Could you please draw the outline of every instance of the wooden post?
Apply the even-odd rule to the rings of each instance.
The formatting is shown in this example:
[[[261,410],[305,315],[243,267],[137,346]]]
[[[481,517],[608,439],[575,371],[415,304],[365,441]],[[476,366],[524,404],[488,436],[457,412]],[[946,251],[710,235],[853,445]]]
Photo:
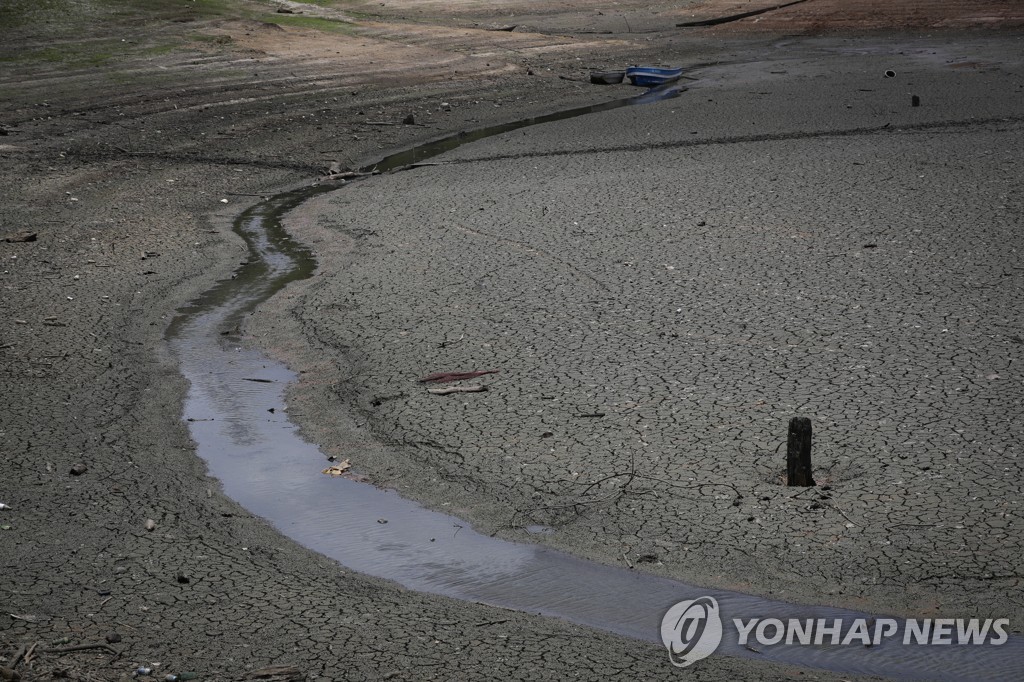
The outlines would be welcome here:
[[[796,486],[807,487],[815,485],[812,475],[811,453],[812,431],[811,419],[803,417],[795,417],[790,420],[788,436],[787,463],[787,486]]]

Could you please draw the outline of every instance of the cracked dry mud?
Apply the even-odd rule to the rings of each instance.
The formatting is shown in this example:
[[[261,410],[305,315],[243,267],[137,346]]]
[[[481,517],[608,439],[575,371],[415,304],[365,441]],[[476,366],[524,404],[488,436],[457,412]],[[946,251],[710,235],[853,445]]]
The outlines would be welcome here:
[[[768,91],[750,98],[747,67],[712,68],[679,100],[528,129],[459,149],[435,166],[373,180],[314,200],[295,212],[289,226],[331,264],[274,309],[295,309],[300,327],[322,354],[339,358],[332,383],[321,366],[295,397],[320,441],[332,448],[325,406],[347,400],[392,448],[389,454],[341,451],[363,473],[470,518],[484,530],[522,538],[515,530],[534,523],[556,528],[543,542],[608,562],[655,557],[648,570],[725,587],[892,612],[1020,613],[1020,378],[1019,160],[1019,63],[989,81],[929,63],[944,47],[923,41],[899,46],[912,56],[848,57],[857,47],[818,42],[756,69],[789,71],[758,86]],[[796,493],[781,486],[781,444],[788,418],[798,413],[815,420],[815,475],[821,489]],[[410,383],[426,371],[499,367],[481,394],[440,401]],[[885,64],[897,64],[920,91],[947,93],[926,112],[892,105],[895,89],[878,80]],[[254,328],[273,337],[282,317],[269,315]],[[798,95],[827,74],[813,102]]]
[[[903,613],[1008,617],[1020,629],[1020,431],[1019,234],[1020,67],[1012,36],[969,44],[936,37],[955,60],[930,59],[927,40],[911,58],[888,48],[826,57],[827,64],[865,64],[845,85],[822,75],[814,42],[795,47],[784,65],[715,71],[683,101],[513,135],[454,153],[451,165],[379,178],[303,205],[288,224],[317,250],[322,273],[270,302],[249,327],[259,342],[318,377],[294,389],[304,431],[330,449],[353,441],[367,446],[352,464],[374,479],[514,538],[526,522],[558,528],[542,541],[600,561],[656,556],[643,570],[783,597]],[[579,54],[603,65],[647,59],[756,61],[771,39],[681,43],[676,35],[565,38],[536,33],[489,54],[493,33],[468,28],[440,43],[388,16],[359,30],[360,46],[299,26],[265,27],[261,18],[191,18],[214,42],[93,66],[6,61],[0,74],[2,235],[31,228],[37,242],[1,243],[3,415],[0,529],[0,657],[38,641],[98,642],[117,631],[121,653],[42,654],[19,668],[23,679],[122,679],[138,665],[160,662],[159,673],[198,670],[205,679],[237,679],[267,664],[295,664],[313,679],[675,679],[661,649],[550,620],[417,594],[349,571],[290,542],[217,492],[179,419],[185,384],[165,354],[162,333],[172,312],[247,257],[227,223],[251,197],[307,180],[334,159],[349,163],[447,131],[605,99],[608,94],[556,76],[580,76]],[[776,446],[794,410],[816,419],[820,489],[796,498],[779,486]],[[876,75],[904,59],[924,100],[954,76],[965,97],[910,120],[904,94],[884,93]],[[695,679],[841,679],[837,675],[714,657],[686,674]],[[455,397],[423,395],[411,380],[433,370],[478,368],[500,366],[485,393]],[[619,494],[611,478],[603,504],[580,504],[582,483],[622,470],[632,453],[642,476]],[[367,48],[394,60],[384,83],[366,83],[356,67]],[[341,409],[371,416],[374,435],[330,432]],[[366,121],[398,121],[412,111],[429,126],[371,126]],[[7,45],[37,48],[39,38],[21,29]],[[687,487],[707,480],[729,483],[729,493]],[[557,25],[606,21],[580,12]],[[405,59],[390,47],[422,37]],[[135,36],[166,35],[150,26]]]

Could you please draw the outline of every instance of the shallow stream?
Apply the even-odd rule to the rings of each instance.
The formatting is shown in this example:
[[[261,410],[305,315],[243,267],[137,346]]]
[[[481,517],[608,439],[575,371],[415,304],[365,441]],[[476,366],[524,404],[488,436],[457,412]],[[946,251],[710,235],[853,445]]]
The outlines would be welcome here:
[[[317,186],[273,196],[239,215],[234,226],[250,247],[249,263],[181,311],[167,332],[170,346],[191,385],[184,412],[200,454],[231,497],[293,539],[357,571],[395,581],[411,589],[551,616],[625,636],[660,643],[661,618],[673,603],[708,595],[718,599],[723,618],[856,618],[870,614],[774,601],[733,592],[696,587],[635,571],[586,561],[536,545],[515,543],[481,535],[460,519],[428,510],[390,491],[320,473],[327,460],[317,447],[302,440],[284,410],[286,385],[297,377],[285,367],[243,344],[238,331],[245,316],[290,282],[310,276],[316,265],[308,249],[290,239],[280,224],[282,216],[309,197],[337,188]],[[955,680],[1024,680],[1024,639],[1014,636],[1001,646],[938,646],[902,645],[897,635],[876,646],[741,645],[727,634],[718,650],[720,654],[758,658],[845,673],[862,673],[902,679]],[[367,168],[385,171],[423,160],[468,143],[510,130],[658,99],[664,92],[458,134],[390,156]]]

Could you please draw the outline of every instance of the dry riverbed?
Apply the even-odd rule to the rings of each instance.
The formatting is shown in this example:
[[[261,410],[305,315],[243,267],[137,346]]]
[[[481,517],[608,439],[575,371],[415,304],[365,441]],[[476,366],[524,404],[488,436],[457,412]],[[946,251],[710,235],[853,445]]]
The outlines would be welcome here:
[[[310,181],[331,165],[354,166],[394,149],[453,131],[608,99],[609,91],[582,82],[589,70],[640,61],[750,61],[753,52],[775,44],[771,35],[637,33],[681,20],[678,10],[619,3],[614,11],[568,6],[561,14],[505,4],[500,12],[466,4],[462,13],[423,4],[334,8],[288,2],[289,14],[263,2],[203,2],[172,6],[147,3],[7,3],[0,16],[5,37],[0,53],[1,238],[27,232],[35,237],[0,242],[0,353],[7,405],[0,427],[0,561],[0,666],[16,665],[22,679],[124,680],[141,664],[164,674],[195,670],[204,679],[239,679],[269,665],[294,665],[310,679],[667,679],[676,675],[660,648],[537,617],[417,594],[349,571],[294,544],[224,496],[198,459],[179,415],[186,386],[164,350],[163,333],[175,310],[246,260],[248,254],[229,228],[231,218],[262,195]],[[303,385],[296,396],[309,404],[303,429],[330,445],[330,422],[361,408],[391,379],[367,371],[351,379],[339,399],[332,386],[346,373],[343,356],[291,334],[298,318],[314,323],[310,284],[278,297],[248,330],[302,369],[322,371],[325,386]],[[587,519],[544,540],[599,560],[616,561],[623,552],[663,557],[661,530],[638,528],[639,511],[621,507],[602,535]],[[1019,576],[971,564],[980,579],[944,572],[896,608],[913,613],[951,586],[958,608],[979,594],[983,610],[1001,593],[1007,610],[1019,615]],[[474,493],[455,492],[458,510],[487,530],[513,524],[493,511],[487,492],[504,486],[512,508],[546,506],[544,486],[510,486],[507,470],[481,471]],[[470,180],[447,169],[436,175],[377,179],[351,190],[400,196],[381,209],[420,205],[424,191],[463,202],[454,189]],[[450,494],[430,481],[435,463],[398,458],[357,463],[365,473],[437,505]],[[715,657],[692,672],[694,679],[840,679],[833,675]],[[307,221],[324,272],[351,259],[350,241],[315,225],[317,212],[337,200],[332,194],[294,218]],[[951,70],[1009,83],[1005,98],[1020,97],[1019,66],[991,51],[984,60],[964,58]],[[967,529],[980,546],[1000,532],[1003,550],[1019,556],[1020,511],[992,504],[989,530]],[[396,381],[403,385],[431,364],[483,361],[478,355],[428,357],[406,349]],[[882,571],[879,584],[828,598],[872,605],[906,588]],[[1020,498],[1005,476],[971,489],[987,500]],[[777,581],[758,573],[759,556],[749,551],[742,587],[757,592]],[[992,418],[1009,438],[1021,421],[996,400]],[[977,133],[1019,145],[1016,121]],[[1020,382],[1009,366],[985,370],[978,382]],[[722,558],[705,553],[694,575],[722,585],[730,579],[701,567]],[[672,559],[647,568],[687,577],[686,563]],[[489,148],[488,155],[553,149],[560,141],[545,139],[532,149]],[[375,429],[408,429],[406,421],[377,416]],[[424,344],[442,340],[437,319],[422,329]],[[771,551],[768,572],[785,571],[785,554]],[[834,480],[839,493],[858,468],[848,464]],[[946,551],[946,536],[924,535],[930,549]],[[393,279],[404,288],[430,285],[411,276]],[[366,326],[359,333],[389,335],[400,328]],[[616,463],[600,462],[585,475],[597,477]],[[720,96],[740,102],[753,96],[728,90]],[[696,7],[714,16],[726,3]],[[104,647],[62,652],[58,649],[102,643]],[[608,22],[619,11],[629,30]],[[341,292],[323,290],[319,295],[336,302]],[[505,15],[530,14],[529,26]],[[565,167],[546,167],[536,175],[561,173]],[[817,526],[809,541],[828,541]],[[716,533],[713,517],[699,532]],[[603,396],[586,409],[606,409]],[[764,479],[771,467],[753,468]]]

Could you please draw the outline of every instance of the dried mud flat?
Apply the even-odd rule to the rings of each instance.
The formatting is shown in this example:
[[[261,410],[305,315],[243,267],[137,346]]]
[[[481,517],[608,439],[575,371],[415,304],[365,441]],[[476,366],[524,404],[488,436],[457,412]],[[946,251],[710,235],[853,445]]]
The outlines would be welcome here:
[[[609,677],[663,679],[676,676],[658,648],[549,620],[417,594],[349,572],[289,541],[221,495],[196,456],[179,416],[185,384],[163,350],[163,331],[174,310],[245,260],[246,252],[228,229],[230,218],[259,196],[306,181],[335,161],[348,166],[441,133],[609,98],[608,92],[579,83],[589,69],[645,60],[713,61],[771,44],[774,35],[735,35],[735,24],[698,37],[673,31],[632,34],[678,18],[678,9],[666,5],[662,15],[634,5],[549,12],[503,4],[527,23],[477,4],[435,10],[425,3],[335,9],[289,3],[294,15],[257,3],[197,3],[168,9],[138,2],[123,14],[102,3],[10,3],[1,15],[5,37],[0,71],[1,236],[30,231],[36,240],[0,242],[3,293],[0,347],[7,404],[1,425],[0,538],[0,666],[15,663],[22,679],[122,679],[143,664],[162,674],[196,670],[205,679],[239,679],[267,665],[294,665],[310,679],[524,679]],[[839,679],[827,674],[715,657],[693,671],[695,679]],[[264,340],[300,361],[338,371],[334,355],[310,356],[279,335]],[[1019,576],[992,574],[983,590],[1001,590],[1019,614]],[[1020,542],[1020,510],[1006,516],[1005,543]],[[626,32],[608,22],[617,11],[630,21]],[[962,70],[1007,70],[988,61]],[[574,549],[602,558],[602,551],[580,542]],[[56,650],[97,642],[111,649]],[[724,8],[708,3],[693,10],[716,14]],[[320,402],[320,417],[330,420],[329,403]],[[316,434],[316,412],[303,427]],[[417,125],[398,125],[411,113]],[[515,23],[516,31],[488,31]],[[1020,415],[998,415],[1017,425]]]

